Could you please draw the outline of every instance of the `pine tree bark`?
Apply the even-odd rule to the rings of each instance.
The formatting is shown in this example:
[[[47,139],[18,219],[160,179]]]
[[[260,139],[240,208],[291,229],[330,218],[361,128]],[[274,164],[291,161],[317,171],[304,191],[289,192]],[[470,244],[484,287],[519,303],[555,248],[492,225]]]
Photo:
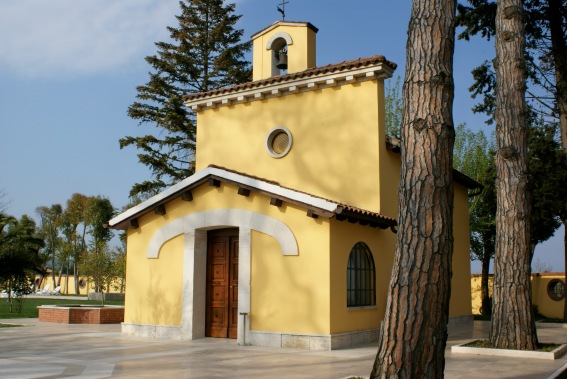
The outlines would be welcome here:
[[[484,252],[482,262],[481,287],[481,293],[482,315],[491,315],[492,311],[492,303],[490,298],[489,289],[489,270],[491,258],[492,257],[493,247],[490,241],[490,237],[483,237],[484,245]]]
[[[525,18],[522,0],[498,0],[496,20],[496,108],[495,112],[497,153],[496,153],[497,187],[496,241],[494,262],[495,270],[493,290],[493,311],[491,325],[490,340],[494,347],[527,350],[535,350],[538,342],[531,299],[531,264],[530,221],[531,215],[528,170],[528,137],[527,110],[525,98],[526,81],[524,65],[525,37],[524,32]]]
[[[454,91],[453,66],[456,0],[414,0],[408,32],[406,67],[403,92],[404,114],[401,135],[402,154],[401,175],[399,189],[399,204],[397,244],[393,269],[389,287],[385,318],[381,332],[378,352],[370,378],[443,378],[449,305],[453,240],[453,196],[452,155],[455,134],[452,113]]]
[[[563,8],[562,0],[548,0],[547,17],[549,21],[549,25],[553,59],[555,69],[556,89],[556,93],[560,130],[561,142],[564,150],[567,152],[567,45],[564,31],[567,27],[564,23],[562,15],[558,10]],[[565,204],[564,216],[562,221],[564,228],[564,247],[565,269],[565,280],[567,284],[567,218],[567,204]],[[567,298],[565,296],[563,321],[567,323]]]

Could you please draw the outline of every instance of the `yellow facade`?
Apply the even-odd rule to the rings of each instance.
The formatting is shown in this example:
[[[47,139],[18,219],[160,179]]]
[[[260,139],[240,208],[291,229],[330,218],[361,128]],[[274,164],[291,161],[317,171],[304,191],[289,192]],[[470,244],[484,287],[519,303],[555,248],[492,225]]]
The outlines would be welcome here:
[[[383,102],[383,80],[376,80],[356,84],[330,88],[208,110],[198,113],[196,169],[198,171],[212,164],[264,178],[275,179],[282,185],[355,206],[381,213],[380,200],[380,184],[379,147],[385,146],[385,132],[378,122]],[[288,128],[293,136],[293,144],[289,154],[276,160],[266,153],[265,142],[268,133],[273,127],[282,125]],[[396,217],[396,213],[384,213],[391,217]],[[386,181],[392,181],[391,177],[384,176]]]
[[[532,287],[532,305],[537,308],[538,313],[548,318],[563,319],[564,307],[564,299],[555,300],[549,295],[548,288],[551,282],[559,281],[565,286],[565,273],[538,273],[532,275],[531,279]],[[472,298],[472,310],[474,314],[481,314],[480,310],[481,306],[481,276],[477,274],[471,276]],[[489,296],[492,296],[493,275],[489,275]]]
[[[387,148],[384,108],[384,82],[395,66],[376,57],[327,71],[311,70],[315,63],[315,28],[309,24],[280,22],[254,35],[254,78],[259,81],[232,93],[230,89],[194,97],[186,102],[197,113],[196,175],[112,220],[110,225],[128,229],[126,312],[124,330],[141,335],[166,335],[173,338],[204,338],[207,230],[239,227],[238,308],[238,342],[318,349],[330,349],[366,342],[364,333],[375,337],[384,315],[388,286],[394,258],[396,235],[389,229],[397,215],[397,192],[400,170],[400,155]],[[455,184],[453,290],[450,318],[471,317],[471,297],[467,189],[461,184]],[[375,267],[376,305],[348,308],[347,303],[347,266],[352,248],[358,242],[363,242],[370,248]],[[264,81],[273,74],[273,52],[265,47],[278,38],[288,38],[289,74],[279,81]],[[277,127],[284,127],[292,136],[291,150],[277,158],[266,150],[268,135]],[[311,69],[304,77],[292,73]],[[350,211],[346,217],[343,213],[346,206]]]

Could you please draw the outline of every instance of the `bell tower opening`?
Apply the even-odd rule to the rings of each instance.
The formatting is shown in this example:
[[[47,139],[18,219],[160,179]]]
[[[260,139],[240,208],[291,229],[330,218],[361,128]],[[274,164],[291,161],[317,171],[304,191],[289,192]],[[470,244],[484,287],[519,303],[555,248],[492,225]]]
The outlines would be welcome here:
[[[285,38],[279,37],[273,41],[271,48],[272,54],[272,76],[284,75],[288,73],[288,46]]]

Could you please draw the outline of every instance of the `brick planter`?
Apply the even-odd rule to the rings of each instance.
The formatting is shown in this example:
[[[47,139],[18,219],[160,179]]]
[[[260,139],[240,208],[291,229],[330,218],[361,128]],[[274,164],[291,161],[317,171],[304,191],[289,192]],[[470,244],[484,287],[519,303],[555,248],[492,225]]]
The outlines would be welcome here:
[[[73,324],[116,324],[124,321],[124,306],[107,306],[103,307],[83,306],[55,306],[45,305],[43,306],[38,306],[38,311],[39,321],[50,322]]]

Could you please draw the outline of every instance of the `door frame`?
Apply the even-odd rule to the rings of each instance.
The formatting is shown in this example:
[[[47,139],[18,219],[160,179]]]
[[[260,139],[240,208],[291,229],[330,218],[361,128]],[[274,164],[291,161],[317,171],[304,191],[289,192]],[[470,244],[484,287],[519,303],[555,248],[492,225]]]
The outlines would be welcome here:
[[[211,307],[214,302],[213,295],[208,291],[213,291],[212,287],[215,280],[212,276],[214,269],[210,266],[211,262],[208,261],[212,254],[211,239],[220,238],[226,245],[225,257],[220,261],[224,261],[224,268],[226,277],[224,286],[222,287],[225,294],[224,301],[224,316],[226,319],[226,337],[214,337],[221,338],[236,339],[234,332],[238,330],[237,323],[235,329],[231,327],[235,310],[236,313],[236,320],[238,324],[238,293],[236,293],[236,309],[234,309],[235,303],[233,299],[234,294],[232,288],[233,281],[236,280],[235,286],[238,288],[238,271],[233,271],[234,257],[238,265],[238,249],[233,246],[234,242],[238,247],[238,228],[222,228],[220,229],[214,229],[207,231],[207,274],[206,285],[207,291],[205,309],[205,335],[208,337],[213,337],[213,326],[211,323]],[[231,329],[233,336],[231,338]]]
[[[250,338],[250,283],[251,261],[251,231],[254,230],[269,235],[278,241],[282,255],[298,256],[298,247],[296,238],[290,228],[282,221],[258,212],[231,208],[217,209],[192,213],[169,222],[157,230],[151,238],[146,255],[148,259],[157,259],[162,246],[168,241],[180,235],[184,235],[183,286],[182,292],[181,327],[154,326],[152,333],[157,336],[175,339],[198,339],[205,338],[206,269],[207,243],[207,230],[223,228],[239,227],[239,275],[238,308],[239,314],[237,340],[239,345],[249,344]],[[246,323],[243,318],[247,317]]]

